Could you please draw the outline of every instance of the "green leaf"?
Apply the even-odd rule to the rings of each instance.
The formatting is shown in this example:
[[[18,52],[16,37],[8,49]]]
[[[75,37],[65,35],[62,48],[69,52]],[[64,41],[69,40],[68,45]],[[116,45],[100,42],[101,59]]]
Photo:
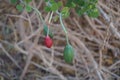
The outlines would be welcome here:
[[[50,1],[51,4],[57,3],[54,1],[56,0],[47,0]]]
[[[18,11],[22,11],[23,9],[23,5],[22,4],[18,4],[16,7],[16,8]]]
[[[47,35],[48,27],[49,26],[45,25],[44,26],[43,32],[46,37]],[[49,30],[49,34],[50,38],[53,38],[53,32],[52,34],[51,30]]]
[[[32,7],[30,5],[26,5],[26,7],[25,7],[27,12],[31,12],[32,11]]]
[[[71,4],[71,7],[76,7],[76,5],[73,1]]]
[[[51,10],[52,9],[48,6],[45,6],[44,10],[47,12],[50,12]]]
[[[58,7],[62,6],[62,2],[60,1],[57,3]]]
[[[73,2],[79,6],[84,6],[85,4],[85,0],[73,0]]]
[[[99,0],[90,0],[90,2],[96,4],[98,1]]]
[[[17,0],[10,0],[10,1],[12,4],[16,4],[17,2]]]
[[[91,11],[87,13],[89,17],[97,18],[99,16],[99,12],[97,8],[96,8]]]
[[[85,9],[83,9],[77,8],[76,11],[79,16],[81,16],[85,13]]]
[[[69,16],[70,15],[69,8],[70,7],[64,7],[61,12],[63,17],[65,18]]]
[[[51,10],[54,11],[58,10],[59,7],[58,7],[57,3],[53,3],[51,7]]]
[[[66,6],[69,7],[71,7],[72,0],[71,1],[67,0]]]
[[[45,2],[48,2],[50,0],[45,0]]]
[[[76,7],[76,3],[72,2],[67,2],[66,6],[72,8]]]
[[[32,0],[25,0],[26,3],[30,3]]]

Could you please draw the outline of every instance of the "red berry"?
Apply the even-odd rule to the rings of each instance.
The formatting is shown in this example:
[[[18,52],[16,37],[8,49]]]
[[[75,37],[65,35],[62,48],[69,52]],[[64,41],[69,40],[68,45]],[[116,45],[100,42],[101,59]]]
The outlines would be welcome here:
[[[50,48],[51,47],[53,43],[51,38],[48,36],[46,36],[45,39],[45,43],[46,47]]]

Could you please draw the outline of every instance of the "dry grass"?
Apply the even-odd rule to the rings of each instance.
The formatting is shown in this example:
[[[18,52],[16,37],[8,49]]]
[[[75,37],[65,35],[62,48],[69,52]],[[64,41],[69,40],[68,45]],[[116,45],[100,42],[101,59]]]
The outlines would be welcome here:
[[[65,34],[62,29],[60,24],[59,21],[55,22],[52,20],[50,24],[49,23],[51,30],[52,28],[54,34],[54,38],[53,39],[54,43],[53,48],[49,49],[44,46],[43,41],[44,37],[42,32],[43,30],[43,26],[41,22],[35,13],[35,12],[28,13],[25,11],[21,12],[23,13],[18,13],[13,5],[12,5],[7,2],[2,1],[0,4],[0,80],[120,80],[120,31],[119,33],[120,27],[120,1],[118,0],[99,0],[98,7],[100,11],[101,15],[97,18],[94,19],[87,16],[80,17],[73,11],[71,12],[71,16],[67,19],[63,20],[66,27],[69,34],[68,33],[69,40],[75,51],[75,58],[73,64],[68,64],[64,62],[63,57],[63,50],[65,46]],[[43,10],[43,0],[38,0],[37,4],[33,0],[32,3],[33,6],[38,8],[42,13],[45,20],[47,22],[50,15],[50,13],[46,14]],[[54,20],[54,18],[56,14],[53,14],[53,18]]]

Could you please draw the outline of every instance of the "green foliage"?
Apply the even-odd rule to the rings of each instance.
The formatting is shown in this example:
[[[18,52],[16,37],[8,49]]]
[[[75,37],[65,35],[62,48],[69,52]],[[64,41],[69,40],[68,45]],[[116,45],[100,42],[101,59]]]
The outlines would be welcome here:
[[[31,2],[33,0],[25,0],[25,1],[27,4]]]
[[[68,7],[64,7],[61,12],[63,17],[65,18],[69,16],[70,12],[69,14],[69,8]]]
[[[45,7],[45,11],[49,12],[50,11],[54,11],[54,12],[58,10],[59,12],[60,10],[60,14],[61,12],[64,18],[68,17],[70,13],[70,9],[72,8],[75,9],[76,13],[80,16],[85,15],[89,15],[87,16],[95,18],[99,16],[99,12],[96,6],[98,1],[99,0],[67,0],[66,4],[64,5],[62,5],[62,2],[58,2],[55,0],[45,0],[46,4],[47,3],[49,4]]]
[[[10,0],[10,1],[12,4],[16,4],[17,2],[17,0]]]
[[[45,0],[43,1],[48,2],[50,0]]]
[[[31,6],[30,5],[26,5],[26,7],[25,7],[27,12],[31,12],[32,10]]]
[[[20,3],[16,5],[16,9],[21,12],[21,10],[22,12],[24,8],[25,8],[27,12],[31,12],[32,11],[32,7],[28,4],[33,0],[23,0],[24,4],[20,2],[18,1],[20,0],[11,0],[9,1],[13,4]]]
[[[94,18],[99,16],[99,12],[96,6],[96,5],[98,1],[99,0],[68,0],[67,3],[67,4],[68,7],[72,7],[74,3],[76,6],[74,6],[75,10],[76,10],[77,14],[81,16],[85,14],[91,17],[95,17]]]
[[[23,9],[23,5],[22,4],[18,4],[16,7],[16,8],[18,11],[22,11]]]
[[[44,0],[46,3],[47,4],[44,8],[45,11],[48,12],[53,11],[54,12],[58,11],[62,14],[63,18],[65,18],[69,17],[70,13],[70,10],[71,8],[75,9],[76,13],[80,16],[85,15],[89,15],[87,16],[95,18],[99,16],[99,11],[96,6],[98,1],[99,0],[67,0],[65,4],[63,6],[63,2],[62,1],[52,0]],[[31,12],[32,10],[31,6],[28,4],[33,0],[23,0],[24,4],[25,2],[24,8],[22,4],[21,6],[21,3],[17,4],[16,8],[20,11],[24,10],[22,9],[25,8],[27,12]],[[19,0],[10,0],[12,4],[14,4],[18,3]]]
[[[52,9],[48,6],[45,6],[44,10],[47,12],[50,12],[51,10]]]
[[[99,16],[99,12],[97,8],[93,9],[91,11],[87,12],[88,16],[95,18]]]
[[[48,1],[50,5],[48,5],[45,7],[45,11],[49,12],[50,11],[56,12],[54,11],[56,11],[61,7],[62,3],[63,2],[58,1],[60,2],[57,2],[53,0],[47,1],[49,0],[44,0],[47,2]]]

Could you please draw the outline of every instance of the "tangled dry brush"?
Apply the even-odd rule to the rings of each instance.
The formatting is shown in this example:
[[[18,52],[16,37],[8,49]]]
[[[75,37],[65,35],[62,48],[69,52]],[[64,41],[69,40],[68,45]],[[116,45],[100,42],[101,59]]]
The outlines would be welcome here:
[[[51,49],[50,47],[49,49],[44,46],[43,41],[45,36],[43,34],[43,25],[42,23],[37,16],[35,12],[28,13],[24,10],[21,14],[16,10],[14,5],[12,5],[7,1],[9,0],[4,0],[0,1],[0,80],[120,80],[120,1],[118,0],[99,0],[98,5],[98,7],[100,11],[100,16],[97,18],[91,18],[87,16],[80,17],[76,14],[74,10],[71,10],[71,14],[70,17],[64,20],[64,23],[67,29],[70,43],[74,48],[75,52],[75,56],[73,64],[68,64],[64,62],[63,57],[63,50],[65,46],[65,34],[60,25],[59,20],[56,23],[54,20],[56,14],[53,14],[53,18],[50,24],[49,25],[54,35],[53,42],[54,40],[54,44]],[[46,22],[47,22],[50,15],[50,13],[45,13],[43,9],[44,3],[45,5],[44,0],[37,0],[37,2],[33,0],[31,4],[42,12],[42,16],[43,16]]]

